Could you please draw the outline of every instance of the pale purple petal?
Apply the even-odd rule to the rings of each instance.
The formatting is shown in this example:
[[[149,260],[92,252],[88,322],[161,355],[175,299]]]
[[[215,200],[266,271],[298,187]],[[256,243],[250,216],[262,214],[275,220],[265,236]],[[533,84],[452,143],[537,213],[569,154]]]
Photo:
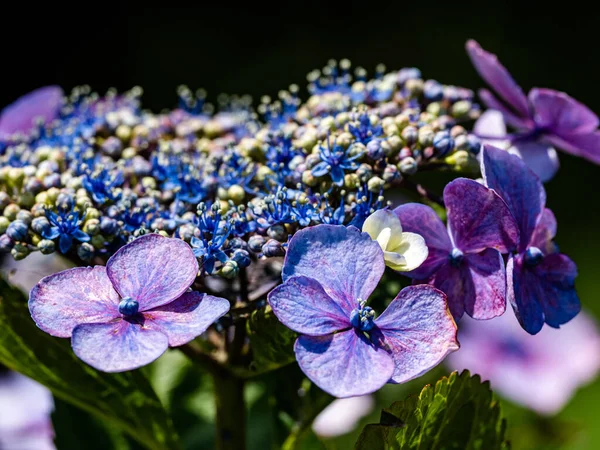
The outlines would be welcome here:
[[[282,274],[284,281],[293,276],[305,276],[313,279],[320,283],[329,296],[336,300],[339,305],[343,305],[343,311],[350,311],[356,307],[357,299],[366,300],[376,287],[384,271],[385,267],[383,252],[378,243],[372,240],[367,233],[361,233],[357,228],[332,225],[319,225],[296,232],[289,243]]]
[[[395,208],[394,213],[399,217],[404,231],[416,233],[420,235],[424,238],[429,251],[428,256],[424,263],[419,267],[412,271],[403,274],[416,279],[424,279],[429,277],[443,264],[448,261],[449,255],[452,249],[452,245],[445,226],[432,208],[423,204],[413,203],[408,203]]]
[[[512,216],[503,200],[492,190],[473,180],[463,178],[459,178],[448,184],[444,190],[444,201],[447,211],[449,233],[453,237],[454,245],[465,253],[477,253],[487,248],[493,248],[504,253],[515,249],[518,241],[518,229]]]
[[[593,380],[600,370],[600,335],[594,321],[583,312],[570,322],[557,330],[545,326],[538,335],[531,336],[520,327],[512,311],[508,310],[503,316],[487,321],[476,321],[465,318],[461,321],[459,336],[461,344],[460,350],[451,354],[446,360],[451,369],[460,371],[467,369],[480,375],[483,380],[489,380],[494,391],[520,404],[544,414],[553,414],[559,411],[568,401],[579,386]]]
[[[545,135],[544,138],[560,149],[572,154],[586,159],[596,164],[600,164],[600,132],[591,132],[593,133],[577,134],[564,134],[560,136],[556,135]]]
[[[475,68],[479,74],[505,102],[511,106],[522,116],[528,116],[528,108],[527,99],[519,85],[514,80],[507,70],[498,60],[496,56],[482,49],[477,42],[473,40],[469,40],[466,45],[467,52]]]
[[[511,258],[507,267],[508,297],[523,328],[530,334],[535,334],[540,331],[544,323],[556,328],[570,320],[577,315],[581,307],[574,285],[577,274],[577,269],[575,265],[567,256],[560,254],[552,254],[544,257],[542,263],[532,268],[524,264],[522,256]]]
[[[153,328],[130,323],[121,319],[108,323],[90,323],[77,326],[73,331],[72,340],[73,351],[78,357],[91,366],[103,372],[121,372],[138,368],[150,363],[163,354],[168,347],[168,338],[164,333]]]
[[[116,289],[122,297],[130,297],[139,302],[139,311],[145,311],[170,302],[180,297],[190,286],[196,278],[198,271],[198,264],[189,244],[179,239],[168,238],[155,234],[148,234],[137,239],[121,248],[109,259],[106,267],[108,275]]]
[[[277,287],[268,294],[268,301],[274,313],[281,322],[289,328],[299,333],[316,336],[328,334],[351,327],[349,320],[352,310],[343,310],[347,303],[340,303],[330,297],[318,282],[310,278],[301,276],[288,278],[284,284]]]
[[[571,97],[565,93],[547,89],[534,88],[530,92],[528,96],[534,110],[534,116],[537,126],[550,132],[558,135],[569,134],[580,134],[590,133],[596,130],[600,123],[598,117],[586,106]]]
[[[394,363],[391,356],[383,349],[376,346],[363,336],[353,329],[326,336],[300,336],[297,340],[294,348],[299,366],[309,379],[326,392],[336,397],[352,397],[371,393],[376,391],[389,381],[394,371]]]
[[[530,141],[516,141],[513,146],[509,148],[509,153],[519,156],[532,171],[539,177],[542,182],[548,182],[557,172],[560,165],[557,152],[553,147],[542,142]]]
[[[488,249],[478,254],[470,254],[465,256],[465,264],[468,268],[468,272],[474,291],[474,295],[470,297],[465,296],[465,312],[470,316],[476,319],[485,320],[502,315],[506,309],[506,282],[504,262],[501,255],[496,250]]]
[[[346,434],[352,432],[362,418],[368,415],[373,409],[375,405],[374,397],[370,395],[333,400],[314,420],[312,426],[313,431],[319,436],[324,437],[334,437]]]
[[[501,112],[491,109],[482,113],[473,126],[473,132],[477,135],[486,138],[488,137],[493,138],[505,138],[507,133],[505,121]]]
[[[531,239],[530,245],[539,248],[545,254],[555,253],[557,250],[556,246],[551,240],[556,236],[557,230],[557,224],[556,219],[552,211],[547,208],[545,208],[535,229]]]
[[[46,123],[56,118],[62,104],[63,92],[61,88],[57,86],[47,86],[33,91],[21,97],[16,101],[1,111],[0,116],[0,138],[9,136],[16,133],[27,133],[34,127],[36,119],[41,119]]]
[[[174,347],[182,345],[192,340],[203,333],[218,319],[229,311],[230,303],[226,299],[197,292],[188,292],[172,302],[144,312],[145,325],[161,332],[168,336],[169,346]]]
[[[428,371],[442,361],[447,354],[460,348],[456,339],[457,327],[447,307],[446,296],[440,291],[431,286],[425,285],[405,287],[396,297],[382,314],[375,321],[384,338],[383,343],[390,349],[396,366],[390,382],[402,383],[417,377]]]
[[[546,193],[540,180],[526,165],[520,158],[505,151],[485,144],[483,152],[482,173],[487,186],[496,191],[505,202],[516,221],[520,232],[520,240],[519,247],[521,251],[526,248],[545,205]]]
[[[512,111],[495,97],[496,96],[486,89],[480,89],[478,92],[480,98],[485,105],[489,108],[482,116],[491,111],[499,113],[506,123],[515,128],[522,130],[529,130],[533,129],[534,125],[533,121],[529,118],[525,116],[520,116]],[[474,132],[477,134],[481,133],[485,135],[482,131],[474,128]]]
[[[448,307],[453,318],[457,321],[462,317],[465,311],[465,300],[468,298],[474,299],[475,295],[474,287],[468,269],[463,266],[457,267],[450,264],[447,258],[445,263],[439,266],[435,273],[429,278],[424,281],[445,293],[447,297]]]
[[[79,267],[70,269],[45,277],[31,290],[29,298],[29,309],[32,317],[39,328],[54,336],[67,338],[71,336],[73,328],[79,324],[105,322],[120,316],[118,309],[120,298],[111,283],[103,266]]]

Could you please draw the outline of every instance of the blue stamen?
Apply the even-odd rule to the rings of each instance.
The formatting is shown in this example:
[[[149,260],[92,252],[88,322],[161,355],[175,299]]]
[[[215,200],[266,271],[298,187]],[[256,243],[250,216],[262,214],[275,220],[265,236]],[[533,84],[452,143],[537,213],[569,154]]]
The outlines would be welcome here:
[[[462,251],[457,248],[453,248],[449,256],[450,264],[454,267],[458,267],[462,262],[464,258],[464,255]]]
[[[369,331],[374,328],[375,324],[374,322],[375,314],[374,310],[370,306],[365,306],[366,302],[359,300],[358,307],[352,311],[350,317],[350,321],[353,327],[359,330],[364,331]]]
[[[129,317],[133,316],[137,314],[139,309],[139,305],[138,301],[134,300],[130,297],[126,297],[121,300],[118,307],[119,313],[124,316]]]
[[[544,257],[543,253],[539,248],[535,247],[529,247],[526,251],[524,255],[524,260],[525,264],[531,267],[534,267],[541,263]]]

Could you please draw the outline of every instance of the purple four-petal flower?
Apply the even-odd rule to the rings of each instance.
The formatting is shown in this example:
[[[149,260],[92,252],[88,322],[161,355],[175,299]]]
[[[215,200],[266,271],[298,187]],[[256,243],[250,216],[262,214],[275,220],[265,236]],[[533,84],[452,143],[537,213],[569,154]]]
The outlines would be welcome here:
[[[385,269],[384,256],[379,244],[357,228],[332,225],[320,225],[298,231],[290,241],[283,269],[284,284],[273,290],[268,297],[269,304],[281,322],[300,334],[295,344],[296,357],[302,371],[323,390],[337,397],[350,397],[374,392],[388,382],[399,383],[405,382],[422,374],[440,362],[448,353],[457,349],[456,326],[448,311],[445,294],[428,285],[406,287],[400,292],[379,318],[374,318],[374,311],[365,303],[377,285]]]
[[[501,254],[515,249],[518,238],[518,230],[505,203],[495,192],[472,180],[460,178],[453,181],[446,186],[443,196],[447,211],[447,229],[432,208],[426,205],[411,203],[399,206],[394,211],[400,219],[403,229],[420,234],[424,238],[429,250],[428,258],[418,269],[404,274],[417,280],[425,280],[447,294],[450,310],[457,321],[465,312],[470,316],[477,319],[489,319],[503,314],[506,307],[506,284],[504,263]]]
[[[577,268],[574,262],[565,255],[558,253],[557,248],[552,241],[556,233],[556,221],[551,211],[545,208],[546,195],[541,181],[519,158],[502,150],[486,145],[483,150],[482,171],[487,186],[497,192],[507,204],[519,227],[520,235],[517,255],[508,257],[507,270],[508,297],[523,328],[532,335],[540,331],[544,323],[556,328],[574,318],[580,310],[580,303],[574,287],[574,281],[577,275]]]
[[[190,341],[202,333],[216,320],[229,310],[229,302],[224,299],[188,290],[198,274],[198,264],[189,245],[181,240],[163,237],[157,234],[150,234],[141,237],[119,249],[108,261],[107,266],[79,267],[63,271],[43,278],[30,292],[29,307],[33,319],[40,328],[53,336],[71,338],[74,353],[84,361],[99,370],[110,372],[119,372],[138,368],[155,360],[170,346],[180,346]]]
[[[507,70],[498,60],[496,56],[483,50],[476,41],[470,40],[466,44],[467,51],[475,68],[483,79],[491,86],[497,97],[487,89],[480,90],[479,95],[487,107],[501,112],[505,122],[520,131],[512,140],[512,144],[525,160],[534,164],[533,169],[545,181],[553,175],[558,167],[558,162],[548,145],[553,145],[571,154],[585,158],[600,165],[600,133],[597,129],[599,125],[599,119],[589,108],[564,93],[549,89],[533,88],[526,97],[523,91]]]

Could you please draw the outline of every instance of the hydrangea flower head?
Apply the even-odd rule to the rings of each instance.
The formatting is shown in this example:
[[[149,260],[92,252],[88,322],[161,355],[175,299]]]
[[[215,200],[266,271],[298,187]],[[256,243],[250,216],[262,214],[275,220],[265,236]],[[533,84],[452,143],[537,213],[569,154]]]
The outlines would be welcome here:
[[[73,350],[78,357],[100,371],[119,372],[138,368],[155,360],[170,346],[180,346],[200,335],[216,320],[229,310],[229,302],[224,299],[188,290],[198,274],[198,264],[189,245],[183,241],[149,233],[122,247],[108,261],[107,266],[81,267],[66,270],[43,278],[30,292],[29,310],[38,327],[54,336],[72,339]]]
[[[544,323],[556,328],[572,319],[580,310],[580,303],[574,286],[577,270],[575,263],[565,255],[559,253],[552,240],[556,234],[556,220],[551,211],[545,208],[546,194],[541,181],[519,158],[504,151],[490,146],[485,146],[482,161],[482,171],[487,186],[499,194],[506,203],[515,219],[520,231],[520,237],[517,256],[510,256],[507,265],[508,297],[523,328],[531,334],[539,332]]]
[[[461,344],[460,350],[450,355],[447,361],[452,370],[459,370],[467,369],[480,375],[485,380],[489,380],[493,389],[513,401],[543,414],[555,414],[565,405],[580,386],[594,379],[600,371],[600,334],[592,318],[582,313],[570,323],[558,330],[546,327],[539,334],[532,336],[525,332],[518,324],[512,312],[508,311],[504,316],[488,321],[466,320],[461,323],[459,335]]]
[[[39,119],[45,122],[49,122],[57,117],[61,106],[64,93],[60,87],[56,86],[47,86],[35,90],[21,97],[16,101],[2,110],[0,114],[0,140],[9,138],[12,135],[19,133],[25,134],[31,131],[36,125],[35,121]]]
[[[403,231],[399,217],[388,209],[382,209],[377,211],[368,217],[363,224],[362,231],[368,233],[372,239],[378,242],[384,252],[385,264],[394,270],[403,272],[413,270],[420,266],[427,258],[428,254],[427,246],[423,237],[418,234]]]
[[[420,375],[439,363],[448,353],[457,349],[456,327],[447,307],[445,295],[429,285],[413,286],[404,288],[377,319],[374,310],[365,303],[377,285],[385,269],[383,253],[378,243],[356,228],[333,225],[318,225],[297,232],[289,243],[283,270],[284,284],[274,289],[268,296],[268,301],[276,315],[283,324],[300,334],[295,344],[296,359],[304,373],[323,390],[337,397],[351,397],[374,392],[388,382],[402,383]]]
[[[519,131],[512,142],[517,151],[543,180],[551,178],[559,167],[551,146],[555,146],[571,154],[585,158],[600,165],[600,134],[597,130],[600,122],[597,116],[587,107],[564,93],[548,89],[533,88],[527,97],[505,68],[498,60],[496,56],[483,50],[476,41],[469,40],[466,47],[473,64],[480,75],[490,86],[496,95],[485,89],[480,91],[480,97],[489,108],[500,112],[505,122]],[[504,125],[497,122],[484,126],[480,124],[478,132],[485,132],[487,128],[493,132]]]

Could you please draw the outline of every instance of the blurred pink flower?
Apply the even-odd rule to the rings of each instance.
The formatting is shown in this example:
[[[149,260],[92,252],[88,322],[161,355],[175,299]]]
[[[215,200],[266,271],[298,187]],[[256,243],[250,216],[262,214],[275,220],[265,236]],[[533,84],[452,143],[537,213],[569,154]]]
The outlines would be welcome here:
[[[53,441],[54,435],[50,415],[54,407],[52,395],[48,390],[36,382],[20,374],[13,372],[0,373],[0,449],[21,450],[55,450]]]
[[[459,326],[459,334],[460,350],[450,355],[447,360],[448,365],[453,371],[466,369],[490,381],[492,389],[501,395],[517,403],[543,414],[551,415],[561,410],[579,387],[593,380],[600,370],[600,334],[594,320],[583,312],[559,329],[544,327],[537,335],[531,335],[522,329],[510,307],[503,316],[486,321],[477,321],[464,317]]]

